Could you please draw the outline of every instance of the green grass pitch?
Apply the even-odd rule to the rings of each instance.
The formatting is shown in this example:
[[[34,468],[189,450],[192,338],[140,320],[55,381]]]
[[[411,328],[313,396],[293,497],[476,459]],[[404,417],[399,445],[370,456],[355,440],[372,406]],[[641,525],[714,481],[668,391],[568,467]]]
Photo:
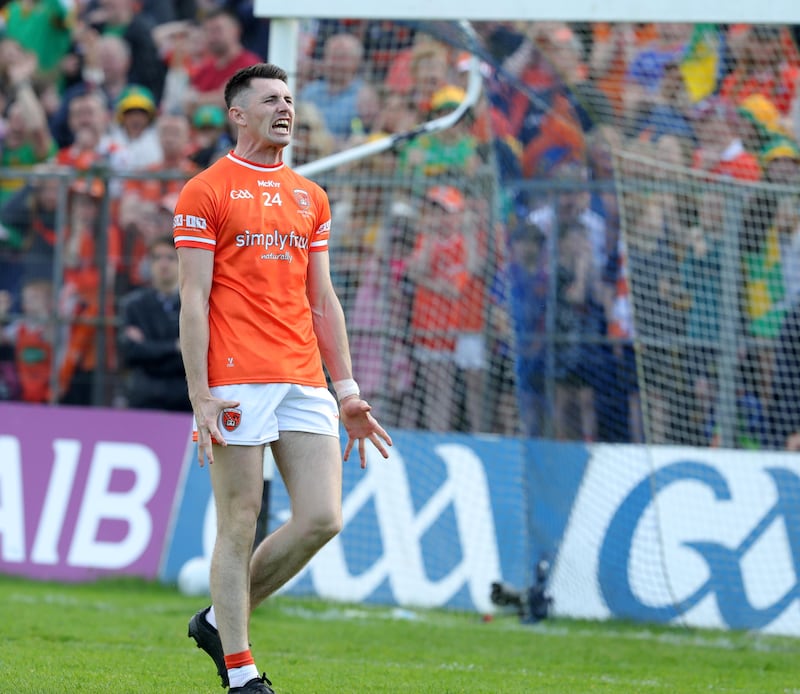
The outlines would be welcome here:
[[[500,616],[485,624],[478,615],[436,610],[406,610],[277,597],[256,610],[250,630],[257,664],[273,681],[277,694],[370,694],[408,692],[435,694],[635,693],[745,692],[749,694],[800,693],[800,640],[751,634],[652,627],[615,622],[599,623],[552,619],[534,626],[522,625],[511,615]],[[144,694],[223,692],[210,659],[186,636],[187,620],[205,601],[181,596],[175,588],[131,579],[74,585],[35,582],[0,576],[0,691],[42,694],[126,692]]]

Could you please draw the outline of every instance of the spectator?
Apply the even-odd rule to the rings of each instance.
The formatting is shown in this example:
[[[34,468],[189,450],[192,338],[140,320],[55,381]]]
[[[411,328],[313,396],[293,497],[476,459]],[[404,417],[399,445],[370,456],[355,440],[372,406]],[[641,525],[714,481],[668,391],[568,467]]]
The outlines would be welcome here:
[[[166,72],[166,66],[159,53],[153,34],[153,25],[148,17],[138,11],[138,0],[98,0],[99,7],[86,13],[86,22],[91,29],[102,35],[118,35],[128,44],[131,58],[127,77],[128,84],[140,85],[148,89],[152,95],[155,103],[160,101],[163,90]]]
[[[160,105],[162,112],[171,114],[187,112],[187,102],[186,93],[198,71],[206,60],[205,37],[203,27],[197,22],[181,21],[158,26],[154,32],[154,36],[167,68],[164,88]]]
[[[262,61],[260,56],[245,49],[241,42],[241,26],[236,16],[223,9],[217,9],[207,14],[202,21],[205,48],[207,56],[197,67],[191,76],[189,89],[186,95],[185,110],[190,116],[196,108],[202,105],[210,104],[225,108],[223,92],[225,83],[239,69]]]
[[[64,286],[59,301],[63,317],[70,324],[66,350],[59,371],[59,403],[80,405],[103,404],[107,398],[105,393],[101,394],[102,402],[95,402],[95,379],[101,377],[97,367],[115,369],[116,365],[115,337],[113,327],[113,288],[121,261],[121,237],[118,228],[101,226],[103,222],[99,212],[105,189],[99,179],[83,178],[75,181],[71,187],[68,212],[70,223],[64,248]],[[105,352],[98,352],[99,330],[104,330],[103,340],[106,346]],[[106,246],[106,257],[98,257],[102,245]],[[105,294],[105,305],[100,299]]]
[[[686,335],[689,341],[684,355],[686,372],[689,376],[693,401],[685,426],[685,443],[689,445],[708,445],[710,441],[709,424],[713,414],[717,382],[717,371],[718,347],[720,336],[720,304],[722,296],[722,243],[724,236],[724,195],[710,189],[702,194],[698,206],[698,223],[689,230],[686,254],[680,265],[680,277],[683,307],[686,313]]]
[[[59,69],[62,58],[68,53],[71,43],[71,22],[75,11],[69,3],[53,0],[10,0],[2,10],[4,21],[4,36],[18,42],[23,49],[36,55],[39,70],[56,83],[60,79]]]
[[[417,123],[415,113],[409,104],[408,98],[400,93],[389,91],[385,91],[382,98],[380,111],[373,125],[372,134],[376,136],[396,134],[410,131]]]
[[[152,225],[159,207],[167,196],[177,196],[185,183],[200,168],[188,155],[190,148],[190,130],[188,121],[184,115],[162,115],[157,121],[156,127],[163,158],[161,162],[149,166],[141,172],[142,178],[129,179],[124,182],[124,193],[120,199],[118,213],[120,226],[123,232],[124,271],[119,279],[118,289],[122,291],[145,284],[148,280],[143,271],[149,246],[152,241]]]
[[[563,94],[554,94],[551,107],[542,117],[538,132],[524,147],[520,162],[523,176],[530,178],[545,175],[552,168],[561,164],[578,163],[585,159],[585,139],[581,125],[569,99]]]
[[[508,264],[508,250],[500,247],[487,297],[488,301],[487,324],[487,352],[490,356],[487,365],[485,408],[489,422],[489,431],[507,436],[519,435],[521,419],[518,403],[514,359],[515,355],[510,300],[510,284],[507,272]],[[504,230],[498,227],[494,230],[500,240],[506,241]]]
[[[51,403],[51,374],[56,358],[56,344],[53,317],[55,304],[51,282],[45,279],[27,280],[22,289],[22,316],[5,328],[5,337],[14,347],[16,370],[20,387],[19,399],[25,402],[36,403]]]
[[[797,65],[788,60],[782,37],[783,27],[768,25],[756,25],[747,29],[741,59],[730,74],[724,80],[720,89],[720,95],[738,105],[753,94],[760,94],[774,103],[782,115],[789,114],[796,92],[800,70]]]
[[[127,405],[132,408],[191,411],[179,342],[179,320],[180,302],[178,290],[178,272],[177,253],[171,236],[157,238],[149,247],[150,279],[149,286],[138,288],[123,298],[121,304],[121,328],[119,347],[123,367],[127,367],[126,380]]]
[[[630,326],[626,329],[637,342],[637,359],[642,361],[638,372],[642,375],[639,397],[647,416],[645,422],[645,438],[649,443],[662,444],[675,439],[672,416],[676,412],[677,392],[680,376],[675,338],[685,334],[684,316],[679,303],[679,265],[683,250],[680,232],[673,224],[668,211],[674,203],[662,194],[650,194],[630,201],[631,219],[626,240],[623,275],[631,306],[617,306],[616,319]]]
[[[409,68],[411,85],[409,95],[415,114],[415,122],[420,123],[430,118],[431,101],[434,94],[451,82],[448,50],[444,44],[420,34],[412,49]]]
[[[739,130],[746,148],[752,152],[760,152],[771,138],[788,134],[782,123],[780,114],[774,104],[762,94],[753,94],[744,99],[737,108],[737,113],[740,117]]]
[[[191,120],[191,150],[190,159],[202,169],[210,165],[220,157],[228,153],[233,148],[233,140],[231,136],[227,115],[223,109],[217,106],[207,104],[196,109]]]
[[[694,146],[696,138],[692,124],[686,114],[690,111],[690,100],[682,73],[680,63],[675,59],[664,64],[663,74],[657,91],[651,100],[643,102],[640,109],[633,117],[631,125],[634,137],[648,137],[654,141],[659,141],[663,136],[678,137]]]
[[[44,109],[30,82],[36,69],[36,56],[30,53],[23,53],[13,65],[8,66],[7,71],[11,84],[17,92],[7,110],[5,131],[0,149],[0,168],[29,168],[48,159],[54,155],[57,149],[56,143],[51,136]],[[0,182],[0,205],[8,199],[12,193],[23,187],[25,181],[18,178],[4,177]]]
[[[582,131],[588,132],[596,125],[602,123],[613,123],[615,119],[612,106],[605,94],[592,82],[587,79],[588,68],[584,60],[584,48],[576,32],[567,23],[535,23],[534,38],[564,94],[569,100]]]
[[[594,441],[597,435],[597,423],[593,383],[597,365],[595,340],[601,332],[597,320],[597,308],[600,296],[599,276],[594,270],[591,247],[582,227],[562,226],[559,236],[555,319],[556,331],[554,349],[555,373],[554,432],[556,439]],[[571,428],[573,407],[578,414],[579,430],[575,431]]]
[[[441,131],[428,133],[416,137],[400,150],[398,161],[399,168],[412,178],[439,176],[460,177],[466,178],[475,175],[481,163],[476,142],[470,131],[471,124],[470,117],[465,115],[458,123]],[[431,98],[429,114],[430,118],[438,118],[450,113],[458,107],[465,98],[465,90],[453,85],[447,85],[436,92]]]
[[[53,264],[56,240],[56,212],[60,182],[55,178],[42,177],[33,179],[8,199],[0,208],[0,234],[4,237],[0,245],[0,293],[7,293],[13,311],[21,310],[21,288],[26,281],[37,279],[52,279],[54,270]],[[36,168],[37,173],[45,174],[47,169],[42,166]]]
[[[69,100],[68,127],[70,144],[59,149],[54,159],[57,164],[72,167],[83,172],[96,165],[107,166],[114,171],[130,169],[127,149],[122,143],[112,141],[110,121],[108,110],[103,94],[95,90],[77,94]]]
[[[764,170],[764,177],[767,182],[782,185],[797,185],[800,181],[800,147],[793,138],[779,136],[769,140],[760,153],[760,160]]]
[[[606,220],[596,210],[592,209],[592,198],[587,185],[589,173],[587,167],[572,161],[564,161],[557,164],[549,173],[549,178],[554,181],[559,181],[566,187],[557,191],[551,199],[535,207],[529,214],[529,219],[547,234],[556,233],[555,229],[579,226],[583,229],[592,250],[593,264],[596,273],[599,277],[607,266],[609,249]]]
[[[487,323],[487,279],[491,270],[490,255],[489,207],[486,200],[471,196],[465,200],[466,210],[461,223],[461,236],[463,240],[464,250],[462,286],[456,314],[452,317],[456,334],[455,338],[454,359],[459,380],[463,385],[463,397],[458,400],[463,407],[463,430],[474,432],[490,430],[491,417],[484,407],[487,400]]]
[[[358,110],[359,100],[364,99],[363,91],[372,89],[360,75],[363,56],[363,47],[357,38],[350,34],[345,33],[332,35],[325,43],[320,69],[320,77],[303,87],[298,96],[299,101],[314,104],[320,111],[328,129],[341,144],[352,135],[361,115]]]
[[[595,21],[591,26],[592,38],[588,61],[589,77],[606,96],[610,103],[615,117],[620,120],[624,114],[624,104],[623,100],[628,66],[633,56],[646,44],[655,39],[656,33],[655,24],[634,24],[623,22],[608,23]]]
[[[775,366],[775,345],[788,308],[800,297],[800,256],[795,234],[800,228],[800,217],[795,196],[781,196],[776,203],[774,214],[765,215],[757,221],[764,229],[749,242],[741,244],[742,265],[745,277],[746,312],[748,334],[757,339],[758,349],[752,351],[750,372],[754,383],[753,394],[765,408],[774,396],[772,383]]]
[[[365,398],[388,416],[392,425],[410,427],[416,425],[411,398],[414,374],[409,336],[413,287],[408,277],[407,264],[414,245],[413,226],[413,211],[406,202],[396,202],[386,225],[382,228],[375,247],[369,250],[361,264],[361,278],[355,294],[349,327],[352,334],[350,341],[353,364],[359,375],[359,384]]]
[[[10,71],[20,60],[26,60],[26,53],[16,41],[4,38],[0,40],[0,113],[4,115],[9,104],[15,96],[16,92],[16,88],[12,82]]]
[[[466,245],[461,229],[464,220],[465,200],[461,192],[454,187],[438,185],[428,189],[423,199],[420,220],[421,228],[413,254],[408,263],[408,273],[415,286],[411,325],[415,359],[417,363],[414,391],[420,399],[416,408],[421,415],[422,426],[437,432],[449,431],[454,424],[455,406],[454,392],[456,377],[454,322],[468,277],[467,267],[468,257]]]
[[[763,175],[755,154],[746,150],[738,133],[735,113],[729,103],[717,97],[710,97],[693,108],[691,116],[694,129],[699,144],[694,153],[693,167],[697,170],[745,181],[759,181]]]
[[[75,98],[91,93],[97,94],[109,118],[113,113],[113,107],[128,84],[128,73],[130,62],[130,47],[119,36],[110,35],[101,37],[95,32],[89,29],[77,39],[84,57],[80,79],[68,87],[64,92],[58,109],[51,119],[51,129],[60,147],[64,148],[71,144],[74,138],[74,130],[69,121],[72,102]]]
[[[127,88],[122,94],[116,105],[116,124],[111,127],[110,138],[114,146],[125,150],[128,171],[142,170],[161,163],[163,159],[163,153],[155,123],[157,112],[156,104],[151,92],[144,87],[134,85]]]
[[[662,79],[668,76],[669,69],[677,66],[685,53],[692,30],[692,25],[666,22],[655,24],[655,37],[640,46],[630,58],[623,96],[625,117],[635,122],[642,112],[647,113],[652,106],[661,100]]]
[[[364,258],[372,254],[381,230],[386,220],[385,201],[389,199],[393,191],[387,184],[383,155],[369,158],[355,164],[348,170],[353,180],[342,187],[331,203],[332,214],[337,220],[338,231],[335,241],[329,242],[331,275],[344,309],[348,315],[352,315],[351,304],[361,277]]]
[[[530,437],[539,437],[545,435],[547,408],[544,379],[545,361],[545,315],[549,281],[547,269],[546,235],[537,225],[527,220],[522,220],[509,233],[509,261],[508,270],[511,318],[516,349],[516,373],[518,405],[523,435]]]
[[[191,144],[189,120],[183,115],[162,115],[154,122],[162,156],[161,160],[145,168],[141,178],[127,180],[125,187],[125,194],[140,201],[160,202],[165,195],[179,193],[187,179],[198,172],[198,166],[189,156]],[[168,177],[147,175],[159,173],[171,175]]]
[[[270,27],[270,19],[260,16],[254,16],[254,0],[224,0],[223,6],[235,15],[238,19],[242,28],[241,40],[245,49],[259,56],[261,60],[268,58]]]

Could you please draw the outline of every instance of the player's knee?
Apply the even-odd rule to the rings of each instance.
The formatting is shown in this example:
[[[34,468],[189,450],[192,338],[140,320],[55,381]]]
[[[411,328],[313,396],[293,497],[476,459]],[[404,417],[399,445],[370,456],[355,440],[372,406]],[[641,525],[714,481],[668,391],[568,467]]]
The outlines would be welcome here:
[[[319,512],[307,518],[304,527],[303,535],[309,545],[317,548],[323,546],[340,532],[343,524],[341,513],[331,511],[329,512]]]

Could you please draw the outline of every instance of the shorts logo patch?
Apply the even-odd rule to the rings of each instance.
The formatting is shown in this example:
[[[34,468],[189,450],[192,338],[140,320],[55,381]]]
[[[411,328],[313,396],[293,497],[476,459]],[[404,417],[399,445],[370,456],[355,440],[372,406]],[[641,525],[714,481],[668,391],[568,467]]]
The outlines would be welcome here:
[[[242,413],[240,409],[231,408],[223,410],[222,415],[222,425],[225,430],[231,432],[238,428],[241,422]]]

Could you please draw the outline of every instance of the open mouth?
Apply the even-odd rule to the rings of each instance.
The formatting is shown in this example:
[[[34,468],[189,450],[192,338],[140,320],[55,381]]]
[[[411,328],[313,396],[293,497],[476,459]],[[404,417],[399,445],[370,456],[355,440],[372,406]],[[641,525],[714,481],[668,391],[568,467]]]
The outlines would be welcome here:
[[[281,133],[285,134],[289,134],[291,130],[291,125],[289,119],[280,119],[275,121],[273,125],[273,129]]]

